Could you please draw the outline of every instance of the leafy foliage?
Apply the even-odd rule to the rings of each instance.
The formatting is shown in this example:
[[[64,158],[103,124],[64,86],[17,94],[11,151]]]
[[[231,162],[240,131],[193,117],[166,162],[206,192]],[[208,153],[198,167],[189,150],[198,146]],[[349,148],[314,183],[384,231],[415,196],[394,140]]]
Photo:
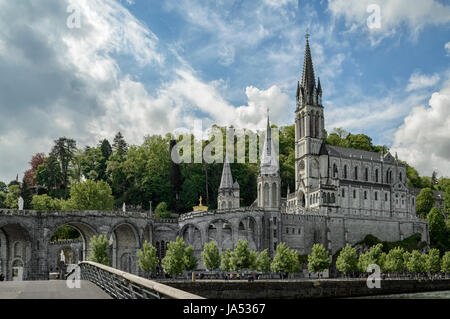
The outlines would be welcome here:
[[[90,254],[88,257],[88,260],[106,265],[110,265],[110,259],[108,255],[109,247],[109,242],[106,236],[104,235],[99,235],[97,236],[93,236],[91,239],[89,244]]]
[[[366,272],[369,265],[371,264],[375,264],[383,268],[383,264],[382,251],[383,246],[382,244],[378,244],[374,246],[373,246],[367,251],[359,256],[358,261],[358,269],[362,272]]]
[[[240,239],[236,244],[233,251],[232,251],[230,260],[231,268],[232,270],[237,271],[238,271],[251,268],[253,260],[252,259],[250,251],[248,248],[248,244],[247,240],[242,241]]]
[[[111,193],[112,192],[110,186],[106,182],[102,181],[96,181],[89,180],[73,185],[70,191],[70,197],[69,204],[73,209],[82,210],[111,210],[113,207],[114,200]]]
[[[17,209],[18,207],[18,200],[21,194],[21,191],[20,186],[16,185],[12,185],[8,187],[8,192],[6,195],[5,201],[5,205],[9,208],[13,209]]]
[[[186,247],[185,252],[185,257],[184,255],[185,261],[185,270],[193,270],[197,268],[198,264],[198,262],[193,252],[194,250],[192,245],[190,245]]]
[[[284,242],[277,245],[276,252],[272,262],[270,266],[270,269],[275,272],[294,272],[299,271],[300,266],[298,257],[296,251],[292,249],[288,248]]]
[[[270,270],[270,266],[271,262],[268,252],[268,249],[266,249],[260,252],[256,261],[256,269],[259,271],[266,272]]]
[[[441,267],[440,251],[437,249],[431,249],[426,257],[425,264],[425,270],[431,273],[436,273],[440,271]]]
[[[426,255],[422,255],[419,251],[415,250],[410,254],[410,255],[406,263],[406,267],[409,272],[414,273],[420,273],[425,271],[426,269]]]
[[[162,260],[162,265],[166,273],[170,275],[178,275],[182,273],[182,271],[186,269],[186,259],[185,257],[186,245],[183,239],[177,236],[176,241],[168,243],[168,248],[165,256]]]
[[[216,243],[212,241],[210,241],[204,245],[202,253],[202,257],[203,263],[208,270],[213,270],[219,268],[220,264],[220,255],[219,250],[217,247]],[[227,265],[228,270],[230,265]]]
[[[171,213],[168,209],[167,203],[165,202],[160,202],[155,209],[154,213],[154,217],[159,218],[171,218]]]
[[[445,273],[450,273],[450,251],[447,251],[442,258],[441,265],[441,271]]]
[[[138,262],[140,269],[148,273],[155,270],[157,266],[159,261],[156,254],[156,248],[146,241],[144,241],[143,246],[138,252]]]
[[[403,257],[405,252],[403,248],[399,247],[397,247],[390,250],[386,257],[385,264],[385,269],[387,272],[396,273],[401,273],[406,269]]]
[[[226,249],[226,250],[222,252],[220,265],[220,269],[224,271],[231,271],[231,258],[232,250],[229,248]]]
[[[422,189],[417,197],[416,202],[416,211],[418,215],[422,218],[425,218],[430,211],[433,206],[434,202],[434,197],[433,190],[430,188],[426,188]]]
[[[336,268],[343,273],[347,274],[358,271],[357,270],[358,266],[357,264],[358,260],[356,256],[356,249],[351,246],[352,245],[347,244],[341,251],[336,261]]]
[[[308,270],[313,273],[321,272],[329,268],[331,263],[331,261],[328,255],[328,253],[325,249],[323,245],[319,244],[314,244],[312,248],[312,252],[308,257]]]

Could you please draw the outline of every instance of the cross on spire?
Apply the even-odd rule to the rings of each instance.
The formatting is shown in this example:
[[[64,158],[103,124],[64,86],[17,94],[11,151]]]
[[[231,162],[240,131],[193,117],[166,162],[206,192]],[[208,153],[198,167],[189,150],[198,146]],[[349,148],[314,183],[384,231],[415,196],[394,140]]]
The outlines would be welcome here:
[[[305,37],[307,41],[308,40],[310,36],[309,32],[309,28],[307,28],[305,33]]]

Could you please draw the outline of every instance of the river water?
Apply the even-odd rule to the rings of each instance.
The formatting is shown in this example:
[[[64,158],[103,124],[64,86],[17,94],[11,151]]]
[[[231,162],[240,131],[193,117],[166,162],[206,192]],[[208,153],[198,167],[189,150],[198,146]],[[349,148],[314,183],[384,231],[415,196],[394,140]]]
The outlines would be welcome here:
[[[447,291],[436,291],[430,292],[412,293],[400,294],[382,295],[374,296],[360,297],[357,299],[361,298],[366,299],[450,299],[450,290],[445,290]]]

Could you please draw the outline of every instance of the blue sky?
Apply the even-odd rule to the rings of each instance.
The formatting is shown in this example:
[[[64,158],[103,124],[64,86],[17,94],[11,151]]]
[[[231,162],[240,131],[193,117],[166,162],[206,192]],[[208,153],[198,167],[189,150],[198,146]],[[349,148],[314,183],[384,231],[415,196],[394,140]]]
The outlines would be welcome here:
[[[337,0],[331,1],[278,0],[243,1],[221,0],[201,1],[95,0],[63,1],[51,0],[33,1],[0,1],[0,69],[0,180],[8,181],[26,170],[32,155],[37,152],[49,152],[53,140],[63,135],[75,138],[80,146],[97,143],[102,138],[111,139],[119,129],[130,143],[141,143],[145,134],[163,134],[181,127],[190,127],[194,120],[202,120],[205,128],[214,123],[256,129],[264,127],[266,108],[270,109],[272,121],[278,125],[292,124],[294,118],[296,81],[301,77],[305,40],[304,33],[309,28],[312,56],[316,75],[321,78],[326,129],[330,132],[335,127],[341,127],[353,133],[364,133],[372,137],[375,143],[387,145],[425,175],[436,169],[440,175],[450,175],[450,67],[450,5],[447,1],[429,0]],[[80,19],[80,28],[67,28],[67,6],[75,3]],[[380,28],[370,28],[366,20],[375,13],[366,9],[372,4],[378,5]]]

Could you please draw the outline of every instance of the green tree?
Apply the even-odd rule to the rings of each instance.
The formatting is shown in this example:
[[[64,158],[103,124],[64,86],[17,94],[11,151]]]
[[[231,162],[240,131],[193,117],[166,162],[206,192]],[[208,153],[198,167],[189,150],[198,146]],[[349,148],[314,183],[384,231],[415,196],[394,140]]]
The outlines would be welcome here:
[[[1,181],[0,182],[0,192],[2,192],[6,194],[8,192],[8,188],[6,184],[7,183],[5,183]]]
[[[425,262],[426,257],[423,256],[425,255],[420,254],[420,252],[416,250],[413,250],[406,264],[406,267],[409,272],[417,274],[425,271],[426,267]]]
[[[418,215],[422,218],[425,218],[432,208],[434,204],[434,194],[432,189],[430,188],[425,188],[423,189],[422,189],[417,197],[416,202],[416,211]]]
[[[162,264],[163,268],[167,274],[172,275],[178,275],[182,273],[182,271],[186,269],[186,264],[185,255],[186,245],[183,239],[177,236],[176,241],[168,243],[168,248],[165,256],[162,260]]]
[[[232,270],[237,271],[243,270],[244,269],[248,269],[251,265],[251,261],[250,252],[248,248],[248,244],[247,240],[242,241],[240,239],[236,244],[233,251],[232,252],[230,261]]]
[[[441,265],[441,271],[444,273],[450,273],[450,251],[447,251],[442,258]]]
[[[62,182],[62,178],[61,173],[59,168],[59,164],[55,154],[50,154],[49,157],[45,158],[44,162],[38,166],[36,173],[36,178],[38,185],[44,186],[49,190],[55,190],[59,188]]]
[[[197,258],[194,255],[194,250],[192,245],[190,245],[186,247],[185,252],[185,270],[191,271],[197,268],[198,264]]]
[[[108,255],[109,247],[109,242],[106,236],[105,235],[101,235],[95,236],[96,235],[92,236],[89,245],[90,253],[88,257],[88,260],[94,262],[106,265],[110,265],[110,259]]]
[[[159,218],[171,218],[171,213],[168,209],[167,203],[165,202],[160,202],[155,209],[154,213],[154,217]]]
[[[270,258],[268,254],[268,249],[266,249],[260,252],[256,261],[256,269],[259,271],[266,272],[270,270]]]
[[[124,138],[121,133],[122,132],[118,132],[115,136],[113,142],[113,150],[118,156],[122,158],[125,157],[126,154],[128,149],[128,146]]]
[[[357,271],[357,264],[358,260],[356,254],[356,249],[351,246],[352,245],[347,244],[341,251],[336,261],[336,268],[343,273],[347,275],[347,274],[352,273]]]
[[[431,249],[426,257],[425,267],[426,271],[430,272],[431,273],[435,273],[439,272],[441,268],[440,251],[437,249]]]
[[[140,269],[141,269],[149,274],[156,269],[156,268],[158,264],[158,259],[156,253],[156,248],[152,245],[150,244],[145,240],[142,249],[138,251],[138,262]]]
[[[275,272],[286,272],[288,273],[297,271],[299,268],[299,260],[295,251],[293,251],[289,248],[288,248],[284,242],[277,245],[276,252],[272,262],[270,266],[270,269]]]
[[[312,252],[308,257],[308,270],[313,273],[316,273],[321,272],[329,268],[331,263],[331,261],[328,255],[328,253],[325,249],[323,245],[319,244],[314,244],[312,248]]]
[[[405,253],[404,249],[400,247],[396,247],[396,248],[391,249],[388,253],[386,257],[385,266],[386,271],[392,273],[401,273],[405,271],[404,254]]]
[[[222,252],[221,258],[220,269],[224,271],[231,271],[231,258],[232,250],[229,248],[226,249],[226,250]]]
[[[8,193],[6,194],[5,203],[7,207],[13,209],[17,209],[18,207],[18,200],[20,196],[21,192],[20,186],[16,185],[12,185],[8,187]]]
[[[450,185],[446,187],[444,194],[444,203],[443,207],[444,211],[445,214],[447,219],[450,217]]]
[[[46,194],[42,194],[44,195],[33,195],[31,203],[31,206],[33,210],[49,211],[54,211],[61,210],[63,209],[62,204],[60,200],[51,198],[51,197]]]
[[[380,269],[383,267],[382,262],[383,264],[382,251],[383,245],[380,243],[376,245],[371,247],[368,251],[360,255],[358,259],[358,267],[361,272],[366,272],[368,267],[370,264],[374,264],[378,265]]]
[[[221,258],[220,253],[215,242],[211,240],[211,242],[206,243],[202,252],[201,255],[203,262],[203,263],[208,270],[213,270],[219,268],[221,264]]]
[[[7,208],[5,201],[6,201],[6,193],[2,191],[0,191],[0,208]]]
[[[447,245],[448,237],[446,224],[444,219],[444,215],[441,212],[437,207],[433,207],[428,214],[426,219],[428,220],[429,224],[429,228],[431,247],[440,249],[444,251],[447,249]]]
[[[69,166],[73,158],[74,152],[76,148],[76,144],[75,140],[65,137],[61,137],[57,140],[56,140],[51,152],[50,157],[53,157],[57,159],[60,173],[62,178],[61,180],[62,184],[61,183],[62,188],[66,193],[67,197],[67,190],[69,186]]]
[[[84,182],[78,183],[72,186],[70,193],[70,204],[73,209],[82,210],[112,210],[113,206],[114,200],[110,186],[104,181],[97,181],[87,180]]]
[[[253,270],[257,269],[257,265],[258,253],[256,251],[252,250],[250,250],[249,253],[249,269]]]

